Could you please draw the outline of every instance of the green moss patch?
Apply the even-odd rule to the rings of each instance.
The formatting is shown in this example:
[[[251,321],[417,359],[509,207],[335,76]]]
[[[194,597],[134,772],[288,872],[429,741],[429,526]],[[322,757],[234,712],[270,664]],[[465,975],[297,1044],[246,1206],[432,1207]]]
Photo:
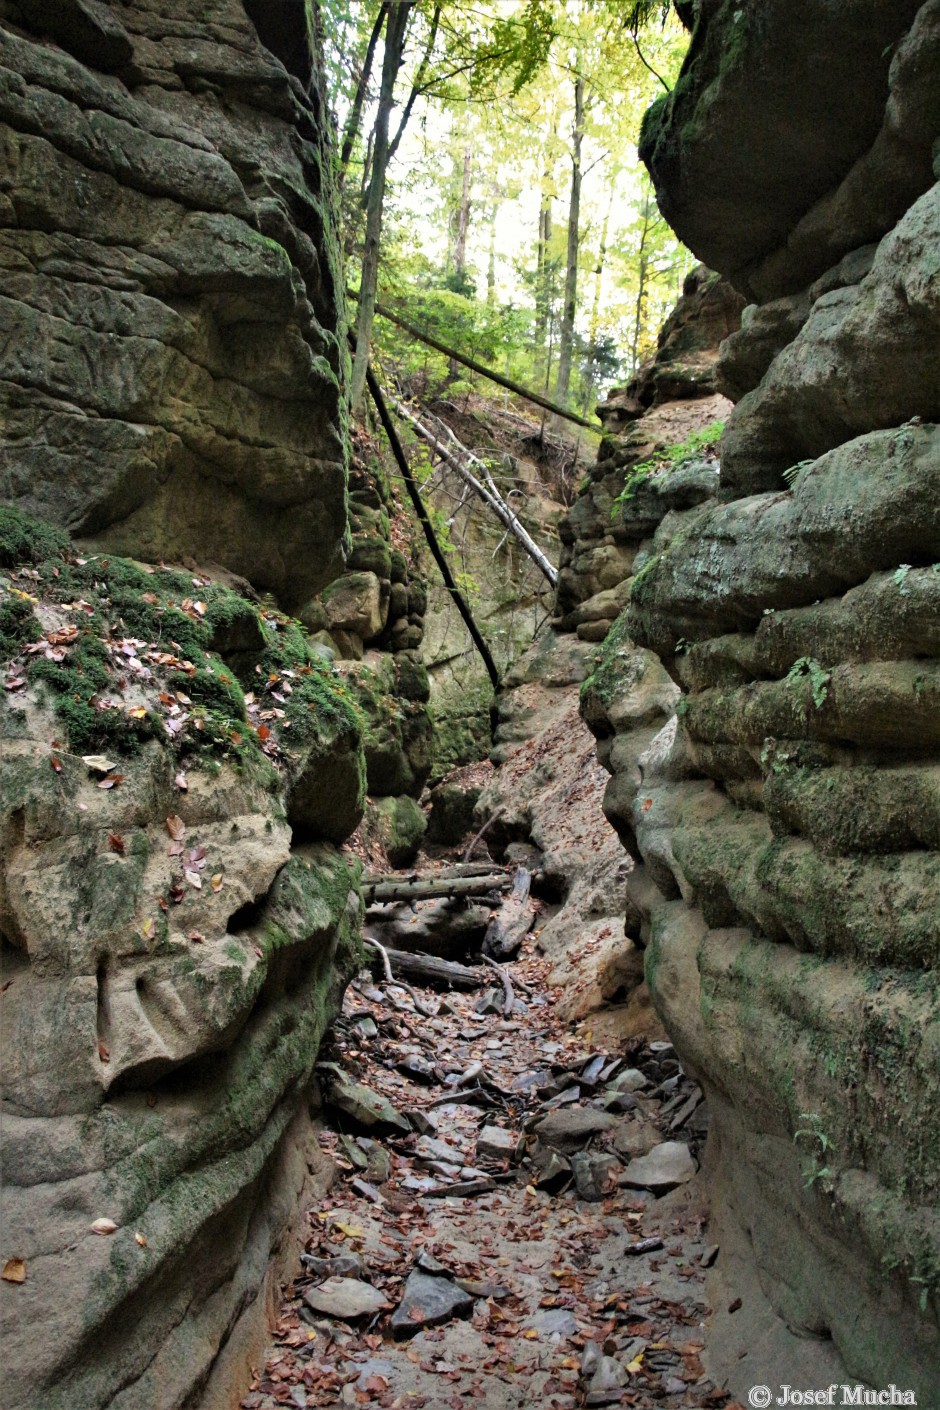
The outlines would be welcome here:
[[[263,768],[290,763],[290,756],[318,737],[323,726],[357,737],[362,724],[352,695],[326,664],[309,649],[302,626],[278,613],[264,610],[232,590],[181,570],[153,569],[113,555],[76,556],[65,536],[17,511],[1,509],[0,518],[0,614],[0,660],[9,704],[31,689],[52,706],[72,752],[134,752],[144,739],[157,738],[178,753],[189,753],[195,761],[226,757]]]

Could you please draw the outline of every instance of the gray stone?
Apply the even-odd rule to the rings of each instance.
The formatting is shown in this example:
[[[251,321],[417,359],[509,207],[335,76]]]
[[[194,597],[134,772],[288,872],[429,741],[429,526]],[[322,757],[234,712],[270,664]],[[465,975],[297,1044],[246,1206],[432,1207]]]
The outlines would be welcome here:
[[[601,1406],[618,1402],[622,1391],[629,1381],[629,1377],[624,1367],[615,1358],[608,1356],[602,1356],[592,1374],[584,1403],[589,1406]]]
[[[647,1155],[632,1160],[626,1168],[621,1182],[627,1186],[650,1190],[656,1193],[663,1193],[694,1178],[697,1169],[686,1144],[677,1142],[665,1142],[653,1148]]]
[[[525,1327],[550,1335],[555,1335],[566,1338],[578,1335],[579,1328],[575,1315],[568,1309],[554,1308],[539,1311],[526,1321]]]
[[[638,1068],[628,1068],[615,1076],[608,1084],[608,1090],[623,1093],[633,1093],[649,1086],[648,1078]]]
[[[546,1145],[566,1153],[577,1150],[593,1136],[614,1129],[617,1124],[616,1118],[605,1112],[583,1107],[568,1107],[567,1109],[552,1111],[536,1123],[535,1128],[540,1140]]]
[[[582,1152],[571,1154],[570,1163],[579,1197],[590,1202],[598,1202],[615,1189],[617,1177],[621,1170],[621,1165],[615,1156],[593,1152]]]
[[[443,1324],[457,1317],[467,1317],[471,1315],[474,1303],[473,1297],[448,1279],[414,1270],[407,1279],[401,1301],[392,1316],[390,1325],[396,1341],[408,1339],[424,1328]]]
[[[477,1159],[487,1159],[499,1161],[512,1161],[518,1158],[521,1140],[519,1135],[500,1127],[489,1125],[483,1128],[478,1135],[476,1143]]]
[[[391,1306],[381,1292],[369,1284],[354,1278],[332,1276],[304,1294],[304,1301],[314,1311],[346,1321],[355,1321],[361,1318],[373,1316]]]
[[[411,1128],[406,1118],[396,1110],[388,1099],[367,1086],[353,1082],[343,1075],[330,1074],[326,1089],[327,1100],[330,1105],[345,1114],[354,1124],[367,1130],[410,1132]]]
[[[322,1280],[330,1278],[363,1278],[365,1273],[364,1261],[359,1255],[345,1254],[327,1258],[321,1258],[303,1253],[300,1258],[301,1264],[307,1274]]]
[[[572,1165],[566,1158],[555,1151],[548,1151],[546,1160],[541,1165],[539,1174],[535,1182],[537,1188],[542,1189],[552,1194],[557,1193],[569,1183],[572,1177]]]
[[[404,1109],[403,1113],[417,1132],[422,1135],[435,1135],[438,1129],[438,1117],[434,1110],[428,1110],[420,1108],[411,1107]]]

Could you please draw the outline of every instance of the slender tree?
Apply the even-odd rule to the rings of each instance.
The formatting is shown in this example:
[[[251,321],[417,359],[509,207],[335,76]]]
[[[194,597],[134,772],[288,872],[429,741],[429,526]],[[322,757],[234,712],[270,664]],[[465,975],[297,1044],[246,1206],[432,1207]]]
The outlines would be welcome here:
[[[559,334],[557,375],[554,400],[562,404],[567,404],[571,370],[575,317],[576,313],[582,166],[581,160],[585,118],[585,80],[579,71],[574,80],[574,114],[571,151],[572,171],[567,228],[567,245],[566,272],[562,318]]]
[[[359,310],[351,385],[351,400],[354,411],[360,408],[365,389],[374,317],[382,223],[389,152],[389,130],[395,85],[402,63],[409,21],[414,5],[411,0],[399,0],[388,9],[385,31],[385,48],[378,108],[375,125],[371,175],[366,200],[366,230],[360,279]]]

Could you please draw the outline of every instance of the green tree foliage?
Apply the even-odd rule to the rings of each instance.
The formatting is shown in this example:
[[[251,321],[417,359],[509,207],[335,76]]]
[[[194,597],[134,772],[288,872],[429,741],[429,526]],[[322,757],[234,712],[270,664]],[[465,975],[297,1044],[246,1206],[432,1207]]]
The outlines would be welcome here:
[[[423,0],[391,5],[376,0],[322,0],[331,95],[336,115],[350,286],[398,308],[441,340],[578,410],[590,406],[610,383],[628,378],[654,347],[656,333],[693,261],[661,220],[635,150],[640,118],[660,87],[675,77],[688,37],[662,0],[624,6],[620,0]],[[419,346],[380,317],[375,326],[381,356],[433,388],[468,377],[455,362]],[[385,51],[395,11],[401,61],[389,64]],[[370,346],[369,310],[360,313],[360,345]]]

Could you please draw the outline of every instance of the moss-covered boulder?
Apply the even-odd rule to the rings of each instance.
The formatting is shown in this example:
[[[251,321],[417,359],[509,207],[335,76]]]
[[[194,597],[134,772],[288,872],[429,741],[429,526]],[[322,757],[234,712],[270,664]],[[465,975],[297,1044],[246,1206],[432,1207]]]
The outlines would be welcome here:
[[[257,1319],[269,1257],[304,1187],[311,1144],[306,1095],[318,1044],[358,955],[358,870],[324,839],[344,836],[358,821],[364,776],[357,709],[340,681],[309,654],[299,625],[206,579],[103,555],[75,558],[65,538],[0,508],[0,619],[6,626],[0,649],[0,947],[4,1123],[3,1256],[26,1260],[26,1283],[1,1285],[6,1364],[17,1368],[13,1407],[62,1407],[185,1403],[243,1317]],[[304,813],[312,844],[299,847],[288,821],[307,791],[318,794],[314,817]],[[321,781],[345,742],[346,775],[330,794]],[[103,1216],[119,1226],[107,1239],[90,1229]],[[38,1356],[34,1329],[41,1318],[49,1333]],[[133,1323],[133,1339],[115,1330]]]
[[[380,797],[370,801],[366,814],[364,829],[368,841],[377,843],[384,851],[392,867],[406,867],[414,861],[427,828],[427,820],[423,811],[414,799],[406,795],[399,797]]]

